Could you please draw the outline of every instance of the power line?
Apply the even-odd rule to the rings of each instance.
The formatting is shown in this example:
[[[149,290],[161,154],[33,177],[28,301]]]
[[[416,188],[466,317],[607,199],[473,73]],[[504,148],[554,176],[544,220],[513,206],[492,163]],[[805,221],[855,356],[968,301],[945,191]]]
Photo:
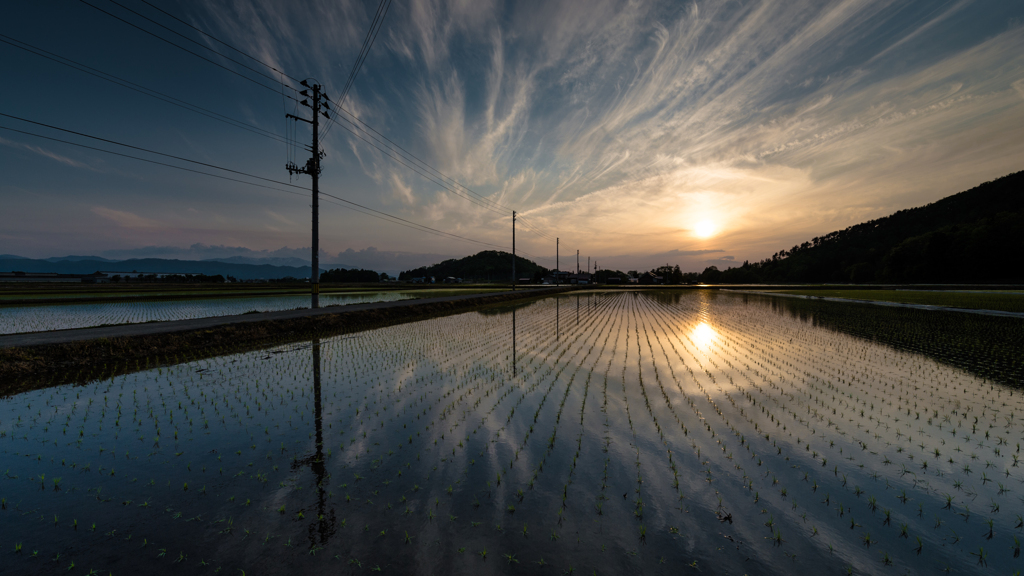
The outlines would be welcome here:
[[[251,67],[243,63],[231,58],[216,50],[204,44],[186,36],[136,11],[121,4],[115,0],[107,0],[111,3],[135,15],[168,31],[169,32],[203,48],[258,75],[268,79],[276,83],[279,79]]]
[[[183,20],[164,10],[146,0],[140,0],[141,2],[198,32],[204,36],[211,39],[260,64],[296,82],[300,82],[301,80],[290,75],[269,64],[264,62],[227,42],[220,39]]]
[[[342,107],[341,104],[336,104],[336,108],[341,110],[403,152],[406,159],[421,166],[445,180],[466,191],[475,198],[463,194],[404,162],[392,154],[350,130],[349,131],[367,143],[446,190],[456,194],[481,207],[503,214],[512,208],[497,209],[503,205],[477,193],[436,169],[398,145]],[[338,102],[343,103],[357,74],[360,69],[382,26],[383,19],[390,7],[391,0],[381,0],[377,11],[365,38],[363,46],[351,72],[342,96]],[[208,58],[84,0],[78,0],[82,3],[113,18],[223,69],[269,90],[278,90]],[[114,0],[108,1],[130,12],[212,52],[284,87],[283,82],[226,56],[220,52],[212,49],[120,4]],[[294,79],[276,68],[208,34],[189,24],[184,24],[223,44],[268,68]],[[553,238],[527,222],[526,228],[549,241]],[[323,137],[337,121],[331,116],[329,125]],[[164,11],[159,11],[178,21],[184,22]],[[354,126],[365,133],[364,129],[349,121]],[[298,101],[294,97],[285,95],[281,92],[283,96]]]
[[[502,215],[508,214],[507,212],[493,206],[481,203],[480,201],[456,190],[445,182],[439,181],[431,175],[427,174],[420,170],[418,166],[405,162],[409,159],[404,157],[400,158],[394,150],[382,143],[380,146],[368,140],[358,133],[344,125],[338,124],[344,129],[348,131],[361,140],[372,146],[401,164],[444,189],[457,195],[481,207]],[[341,116],[344,120],[363,133],[380,143],[380,140],[376,138],[354,123],[347,116]],[[542,237],[552,240],[554,239],[541,232],[531,224],[527,223],[528,229]],[[432,170],[434,170],[421,161],[419,162]],[[485,201],[486,199],[474,193],[478,197]],[[347,110],[346,110],[347,115],[352,115]],[[375,129],[373,133],[380,134]],[[469,190],[463,186],[464,189]]]
[[[383,139],[389,144],[380,144],[397,149],[406,159],[419,165],[446,181],[466,191],[482,201],[489,203],[505,212],[512,210],[512,207],[504,205],[479,194],[435,168],[381,133],[340,104],[336,104],[337,108],[350,118],[345,119],[351,124],[361,124],[355,127],[364,132],[368,130]],[[370,134],[371,138],[380,142],[376,137]],[[336,122],[336,118],[331,118],[332,123]]]
[[[212,164],[189,159],[136,146],[67,129],[0,112],[1,116],[60,131],[107,143],[154,154],[182,161],[246,176],[277,184],[289,186],[302,189],[299,186],[263,177],[253,175],[243,172],[231,169],[225,168]]]
[[[507,212],[489,205],[484,204],[476,199],[461,193],[457,190],[443,182],[439,181],[429,174],[425,173],[416,166],[408,163],[398,156],[389,148],[380,146],[369,140],[347,126],[340,124],[337,124],[364,142],[377,149],[397,162],[415,172],[426,179],[438,185],[443,189],[459,196],[478,206],[504,216]],[[552,237],[538,230],[534,225],[527,223],[527,228],[532,232],[548,240],[553,240]],[[349,121],[349,123],[355,125]]]
[[[473,198],[460,193],[444,183],[437,180],[429,174],[425,173],[417,167],[406,162],[386,147],[382,147],[372,142],[347,126],[338,124],[343,129],[349,132],[361,140],[388,156],[394,160],[444,189],[449,191],[485,209],[487,209],[502,215],[506,214],[505,212],[479,202]]]
[[[347,79],[337,103],[337,107],[342,107],[353,84],[383,24],[383,21],[390,7],[391,0],[380,0],[378,7],[359,52]],[[321,138],[321,140],[326,137],[334,123],[328,125]]]
[[[305,197],[305,193],[247,181],[118,152],[0,125],[0,129],[100,152],[202,175]],[[376,218],[423,232],[501,249],[507,247],[444,231],[384,212],[380,211],[329,193],[320,192],[320,195],[345,203],[339,205]],[[207,167],[302,190],[303,187],[215,165],[159,152],[152,150],[25,119],[16,116],[0,113],[3,116],[97,140],[104,142]]]
[[[366,135],[381,145],[377,145],[349,129],[348,131],[418,174],[440,186],[444,189],[468,200],[476,205],[503,215],[507,213],[513,209],[479,194],[433,167],[384,135],[343,107],[337,105],[336,110],[344,113],[341,118]],[[542,232],[528,221],[525,226],[537,235],[554,242],[554,237]],[[465,191],[473,196],[473,198],[453,188],[453,186]],[[331,118],[331,123],[337,123],[338,114]],[[419,168],[434,173],[425,175]],[[434,174],[446,182],[440,182],[435,179]],[[381,146],[389,149],[394,155],[381,148]],[[348,128],[342,124],[342,128]],[[402,159],[395,157],[400,155]],[[415,167],[408,164],[413,163]]]
[[[45,50],[0,33],[0,42],[28,52],[37,56],[85,73],[100,79],[123,87],[189,111],[202,115],[212,119],[286,144],[290,143],[287,139],[273,132],[166,94],[157,90],[143,86],[128,80]]]
[[[143,32],[186,52],[253,83],[259,86],[277,93],[278,89],[267,85],[213,60],[186,48],[139,26],[92,4],[85,0],[78,0],[82,3],[90,7]],[[265,76],[269,78],[276,83],[279,80],[260,73],[260,75]]]
[[[459,235],[439,230],[423,225],[389,214],[372,209],[328,193],[320,192],[320,195],[335,199],[348,204],[354,205],[374,213],[379,214],[410,225],[426,231],[430,231],[450,237],[462,240],[473,242],[498,248],[506,248],[506,247],[482,241],[472,239]]]
[[[359,52],[343,87],[341,95],[337,102],[339,106],[343,106],[356,77],[361,68],[362,64],[369,52],[370,48],[375,40],[376,35],[383,23],[383,18],[386,14],[387,10],[390,6],[390,0],[380,0],[376,11],[365,36]]]
[[[40,138],[52,141],[123,157],[194,173],[268,189],[276,190],[305,197],[305,194],[241,180],[221,175],[214,174],[184,167],[139,157],[78,143],[4,126],[0,126],[0,129]]]

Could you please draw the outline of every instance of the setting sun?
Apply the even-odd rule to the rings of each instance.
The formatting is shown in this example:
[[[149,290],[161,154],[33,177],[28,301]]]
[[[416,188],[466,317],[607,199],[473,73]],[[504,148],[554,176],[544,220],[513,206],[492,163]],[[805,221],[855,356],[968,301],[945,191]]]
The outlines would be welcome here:
[[[694,228],[694,234],[700,238],[708,238],[715,234],[716,228],[712,222],[706,220],[697,223]]]

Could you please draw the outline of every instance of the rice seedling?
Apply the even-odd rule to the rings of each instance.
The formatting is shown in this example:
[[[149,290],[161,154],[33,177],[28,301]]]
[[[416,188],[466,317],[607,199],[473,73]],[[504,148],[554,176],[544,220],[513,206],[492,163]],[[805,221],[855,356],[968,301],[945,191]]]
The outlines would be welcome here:
[[[310,367],[311,344],[148,368],[121,378],[16,397],[0,405],[0,450],[26,455],[5,460],[0,485],[12,486],[32,477],[49,490],[33,493],[6,490],[0,508],[6,514],[24,493],[23,508],[55,516],[54,497],[82,503],[73,514],[96,514],[107,530],[167,521],[161,545],[209,558],[214,545],[191,541],[189,527],[209,524],[221,538],[244,538],[262,515],[283,517],[279,548],[316,563],[342,533],[368,567],[408,562],[405,553],[383,561],[372,548],[397,530],[404,544],[434,545],[434,539],[465,550],[459,540],[496,512],[516,515],[526,538],[530,528],[552,534],[525,563],[555,554],[578,566],[588,561],[565,534],[579,533],[580,509],[622,531],[656,541],[658,533],[703,535],[766,520],[769,537],[753,545],[760,553],[813,573],[841,567],[824,548],[819,556],[782,543],[781,533],[843,541],[845,551],[883,547],[883,556],[931,573],[1012,530],[1021,505],[1011,491],[1018,469],[1007,439],[1021,433],[1020,395],[929,359],[858,339],[726,294],[714,300],[698,295],[662,296],[600,295],[593,310],[581,311],[580,325],[554,331],[558,299],[542,300],[518,310],[517,374],[506,361],[507,315],[463,315],[365,333],[358,338],[322,340],[319,386]],[[935,554],[889,546],[895,539],[929,533],[932,511],[940,528],[968,515],[980,497],[993,522],[983,530],[962,530],[961,545],[930,548]],[[882,517],[865,543],[857,521],[856,505],[836,505],[850,493]],[[415,518],[426,510],[427,521],[446,513],[445,534],[431,537]],[[1009,566],[1014,552],[999,546],[986,557],[992,567]],[[498,547],[503,529],[475,536],[477,549]],[[250,517],[237,531],[225,530],[239,509]],[[155,469],[167,477],[158,483],[131,483]],[[718,520],[714,531],[693,518],[703,510]],[[109,514],[106,501],[135,503]],[[663,556],[682,560],[680,549],[667,547]],[[900,512],[913,499],[918,515]],[[682,470],[701,471],[695,484]],[[342,509],[357,529],[345,528]],[[101,467],[105,488],[95,491]]]

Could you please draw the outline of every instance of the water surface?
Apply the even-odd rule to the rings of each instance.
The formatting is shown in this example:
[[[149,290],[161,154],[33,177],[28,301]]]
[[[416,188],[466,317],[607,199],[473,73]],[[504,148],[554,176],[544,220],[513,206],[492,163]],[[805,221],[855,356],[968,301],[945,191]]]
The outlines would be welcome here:
[[[59,386],[0,400],[0,550],[5,568],[19,574],[101,573],[418,573],[741,574],[922,573],[1004,574],[1021,566],[1014,553],[1024,476],[1018,464],[1023,402],[1019,391],[928,354],[842,332],[833,316],[826,323],[765,299],[694,291],[573,294],[256,352],[184,363],[77,386]]]

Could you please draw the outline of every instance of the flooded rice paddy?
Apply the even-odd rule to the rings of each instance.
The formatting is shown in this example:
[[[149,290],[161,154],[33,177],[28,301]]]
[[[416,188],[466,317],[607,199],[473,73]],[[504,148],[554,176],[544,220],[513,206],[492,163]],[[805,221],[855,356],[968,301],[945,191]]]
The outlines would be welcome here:
[[[913,318],[936,321],[918,310],[901,322],[905,340],[860,338],[837,314],[774,299],[691,291],[574,294],[261,351],[154,368],[83,385],[57,386],[0,400],[0,571],[13,574],[94,573],[241,574],[328,573],[773,574],[1010,574],[1021,568],[1024,471],[1019,465],[1024,405],[1020,389],[1006,384],[1020,366],[988,377],[925,344],[912,351]],[[1020,344],[1020,326],[991,318],[1010,339]]]
[[[147,322],[191,319],[259,312],[289,310],[309,307],[310,296],[305,295],[290,295],[205,299],[201,297],[188,300],[147,301],[108,303],[53,304],[44,305],[0,307],[0,334],[7,334],[81,328],[112,324],[143,323]],[[475,292],[483,292],[488,290],[457,291],[439,289],[434,290],[322,293],[319,297],[321,307],[435,297]]]

